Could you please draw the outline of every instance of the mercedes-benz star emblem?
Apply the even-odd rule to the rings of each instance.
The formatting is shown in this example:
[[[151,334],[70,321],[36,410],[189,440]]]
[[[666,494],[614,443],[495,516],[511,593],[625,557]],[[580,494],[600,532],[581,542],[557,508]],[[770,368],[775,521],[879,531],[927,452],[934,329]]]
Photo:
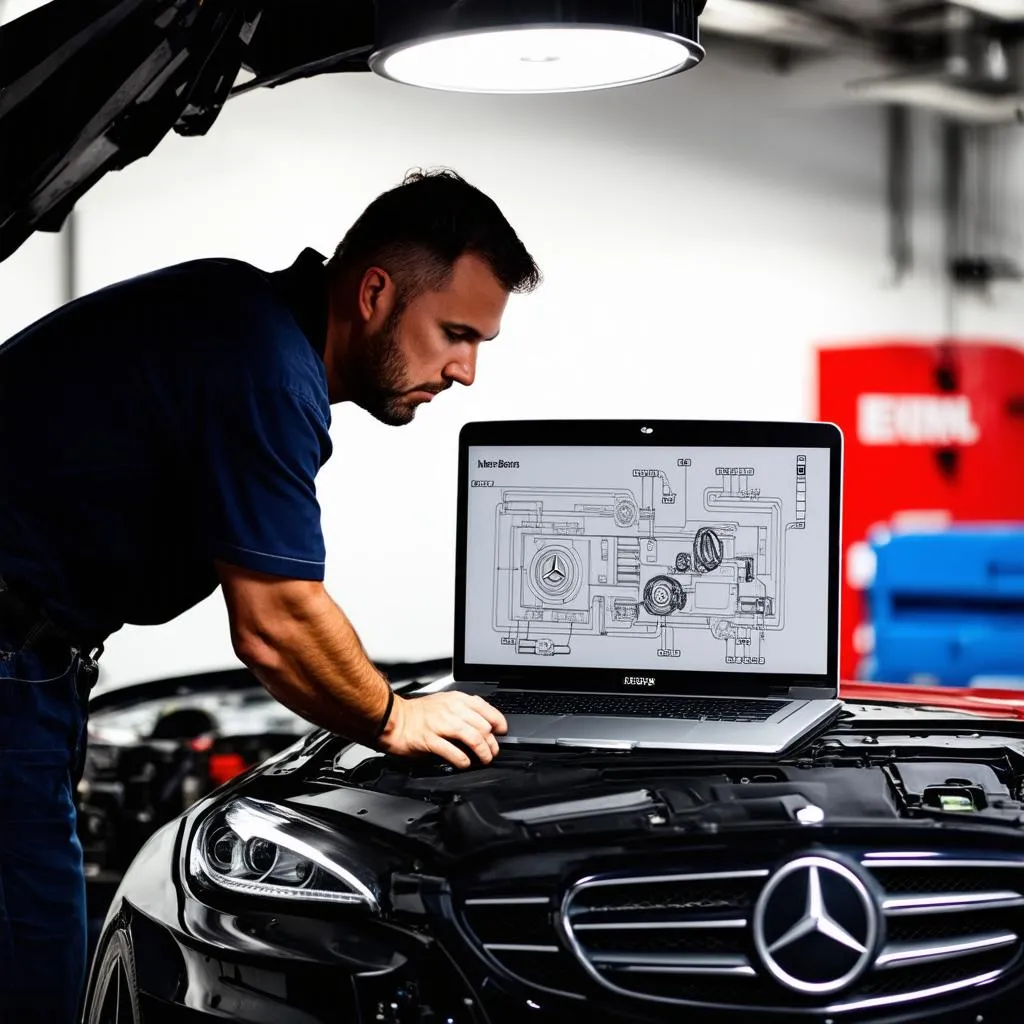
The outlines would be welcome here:
[[[553,587],[559,585],[564,582],[567,574],[561,560],[557,554],[551,556],[543,566],[542,577],[543,581]]]
[[[830,994],[850,986],[873,962],[880,942],[880,916],[877,904],[864,880],[851,868],[829,857],[804,855],[787,863],[770,878],[758,898],[753,917],[754,945],[766,969],[784,986],[805,994]]]

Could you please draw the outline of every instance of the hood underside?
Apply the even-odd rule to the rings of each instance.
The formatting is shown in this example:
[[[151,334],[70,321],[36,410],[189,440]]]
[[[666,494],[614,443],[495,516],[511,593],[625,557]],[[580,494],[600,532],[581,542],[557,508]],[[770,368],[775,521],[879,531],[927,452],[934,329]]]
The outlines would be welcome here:
[[[58,231],[77,200],[108,171],[119,169],[150,153],[171,129],[183,135],[205,135],[232,94],[261,86],[274,86],[314,74],[365,70],[373,36],[372,0],[263,0],[53,0],[0,28],[0,259],[7,259],[35,230]]]

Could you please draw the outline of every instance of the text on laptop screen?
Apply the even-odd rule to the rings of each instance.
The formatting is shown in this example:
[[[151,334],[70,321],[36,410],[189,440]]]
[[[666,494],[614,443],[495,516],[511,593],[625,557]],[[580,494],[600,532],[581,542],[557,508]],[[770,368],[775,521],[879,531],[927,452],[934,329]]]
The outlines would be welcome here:
[[[503,446],[470,446],[467,520],[465,662],[484,665],[655,670],[821,674],[827,670],[829,551],[829,451],[825,448],[735,447]]]

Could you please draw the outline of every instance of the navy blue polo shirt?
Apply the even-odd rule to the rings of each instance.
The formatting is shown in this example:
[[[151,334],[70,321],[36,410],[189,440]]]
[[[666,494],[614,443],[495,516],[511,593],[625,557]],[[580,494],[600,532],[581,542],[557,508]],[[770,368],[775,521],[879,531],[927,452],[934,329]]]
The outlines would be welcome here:
[[[289,269],[269,273],[230,258],[199,260],[156,271],[104,289],[62,307],[0,346],[0,577],[42,605],[57,624],[81,641],[98,642],[126,623],[149,624],[170,620],[208,596],[217,586],[214,559],[282,577],[322,581],[326,556],[313,478],[331,453],[329,400],[323,358],[327,321],[327,283],[323,257],[307,248]]]

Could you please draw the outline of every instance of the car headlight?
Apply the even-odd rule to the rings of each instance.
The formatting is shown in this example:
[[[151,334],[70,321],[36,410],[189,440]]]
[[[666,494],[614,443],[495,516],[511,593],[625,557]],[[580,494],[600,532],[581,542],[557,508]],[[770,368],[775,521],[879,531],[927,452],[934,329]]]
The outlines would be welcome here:
[[[189,870],[195,880],[246,895],[359,905],[376,912],[380,907],[380,891],[375,879],[357,864],[342,837],[319,823],[282,806],[250,798],[238,798],[213,810],[193,836],[189,857]]]

